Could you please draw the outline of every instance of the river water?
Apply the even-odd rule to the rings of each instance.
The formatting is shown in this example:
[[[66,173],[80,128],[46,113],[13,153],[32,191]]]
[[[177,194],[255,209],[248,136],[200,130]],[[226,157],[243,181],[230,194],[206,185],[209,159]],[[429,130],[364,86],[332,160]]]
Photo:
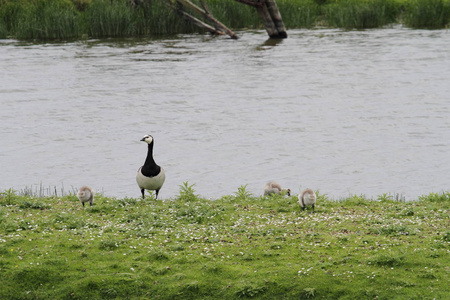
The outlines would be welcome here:
[[[450,34],[447,30],[425,31],[396,27],[364,31],[319,30],[290,30],[288,40],[268,41],[265,31],[242,31],[239,40],[205,35],[181,35],[158,39],[93,40],[51,43],[34,43],[0,39],[0,190],[12,188],[17,190],[46,188],[69,192],[83,185],[88,185],[110,197],[139,197],[140,193],[135,181],[136,171],[145,159],[147,148],[145,143],[138,141],[146,134],[152,134],[155,140],[154,155],[156,162],[166,169],[166,182],[159,196],[164,199],[175,197],[184,181],[194,185],[197,194],[210,198],[233,194],[243,184],[254,195],[260,195],[266,181],[275,180],[296,193],[309,186],[334,200],[355,194],[373,198],[383,194],[397,195],[409,201],[431,192],[449,191],[450,182]]]

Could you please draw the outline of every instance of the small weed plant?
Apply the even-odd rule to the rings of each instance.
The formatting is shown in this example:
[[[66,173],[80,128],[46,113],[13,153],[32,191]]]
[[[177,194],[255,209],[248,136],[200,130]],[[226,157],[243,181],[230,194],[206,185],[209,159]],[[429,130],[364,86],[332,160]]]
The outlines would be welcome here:
[[[180,187],[179,193],[178,200],[190,202],[188,201],[195,201],[198,197],[195,193],[194,184],[190,185],[186,180],[186,182],[182,182],[184,183],[178,187]]]
[[[233,195],[235,195],[235,199],[240,200],[246,200],[251,198],[252,196],[252,194],[248,191],[247,190],[247,185],[241,185],[240,187],[239,185],[237,192]]]

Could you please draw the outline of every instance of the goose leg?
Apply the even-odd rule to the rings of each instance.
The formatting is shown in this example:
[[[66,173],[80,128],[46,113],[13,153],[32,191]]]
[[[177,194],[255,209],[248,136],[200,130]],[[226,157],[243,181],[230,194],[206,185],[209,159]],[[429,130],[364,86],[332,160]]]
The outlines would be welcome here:
[[[141,189],[142,197],[143,200],[145,197],[145,190],[143,189]]]
[[[157,199],[159,191],[160,190],[156,190],[156,195],[155,199]]]

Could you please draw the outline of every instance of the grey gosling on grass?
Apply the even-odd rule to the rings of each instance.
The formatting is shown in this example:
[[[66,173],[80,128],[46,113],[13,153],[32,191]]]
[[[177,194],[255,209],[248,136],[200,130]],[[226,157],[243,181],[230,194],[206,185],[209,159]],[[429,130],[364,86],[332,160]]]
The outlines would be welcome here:
[[[159,191],[162,187],[164,183],[165,179],[165,173],[164,169],[155,163],[153,156],[153,150],[154,140],[151,135],[146,135],[139,141],[145,141],[148,145],[148,151],[146,159],[143,166],[139,168],[136,176],[136,180],[138,185],[141,190],[143,200],[145,197],[145,190],[154,190],[156,194],[156,199],[157,199]]]
[[[264,194],[265,196],[269,196],[275,194],[279,194],[286,193],[289,197],[290,195],[290,189],[282,189],[280,184],[276,183],[278,182],[270,181],[264,187]]]
[[[85,204],[85,202],[89,202],[90,206],[92,206],[94,202],[94,193],[90,187],[86,186],[82,186],[79,190],[77,194],[78,199],[80,200],[84,208]]]
[[[300,207],[304,210],[306,209],[306,206],[312,206],[313,212],[314,212],[317,197],[313,190],[308,188],[308,189],[303,190],[298,196],[298,199]]]

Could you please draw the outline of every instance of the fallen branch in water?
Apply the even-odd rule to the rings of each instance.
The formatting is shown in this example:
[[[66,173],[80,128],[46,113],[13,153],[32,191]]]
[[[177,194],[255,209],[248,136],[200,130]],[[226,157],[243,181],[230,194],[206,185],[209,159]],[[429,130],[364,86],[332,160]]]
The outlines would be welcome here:
[[[201,0],[202,8],[188,0],[166,0],[168,5],[180,13],[184,17],[200,28],[202,28],[211,33],[221,35],[225,34],[229,35],[233,39],[238,39],[237,35],[214,17],[207,7],[206,3],[202,0]],[[212,26],[187,12],[186,13],[186,9],[190,9],[203,17],[209,22],[213,24]]]

